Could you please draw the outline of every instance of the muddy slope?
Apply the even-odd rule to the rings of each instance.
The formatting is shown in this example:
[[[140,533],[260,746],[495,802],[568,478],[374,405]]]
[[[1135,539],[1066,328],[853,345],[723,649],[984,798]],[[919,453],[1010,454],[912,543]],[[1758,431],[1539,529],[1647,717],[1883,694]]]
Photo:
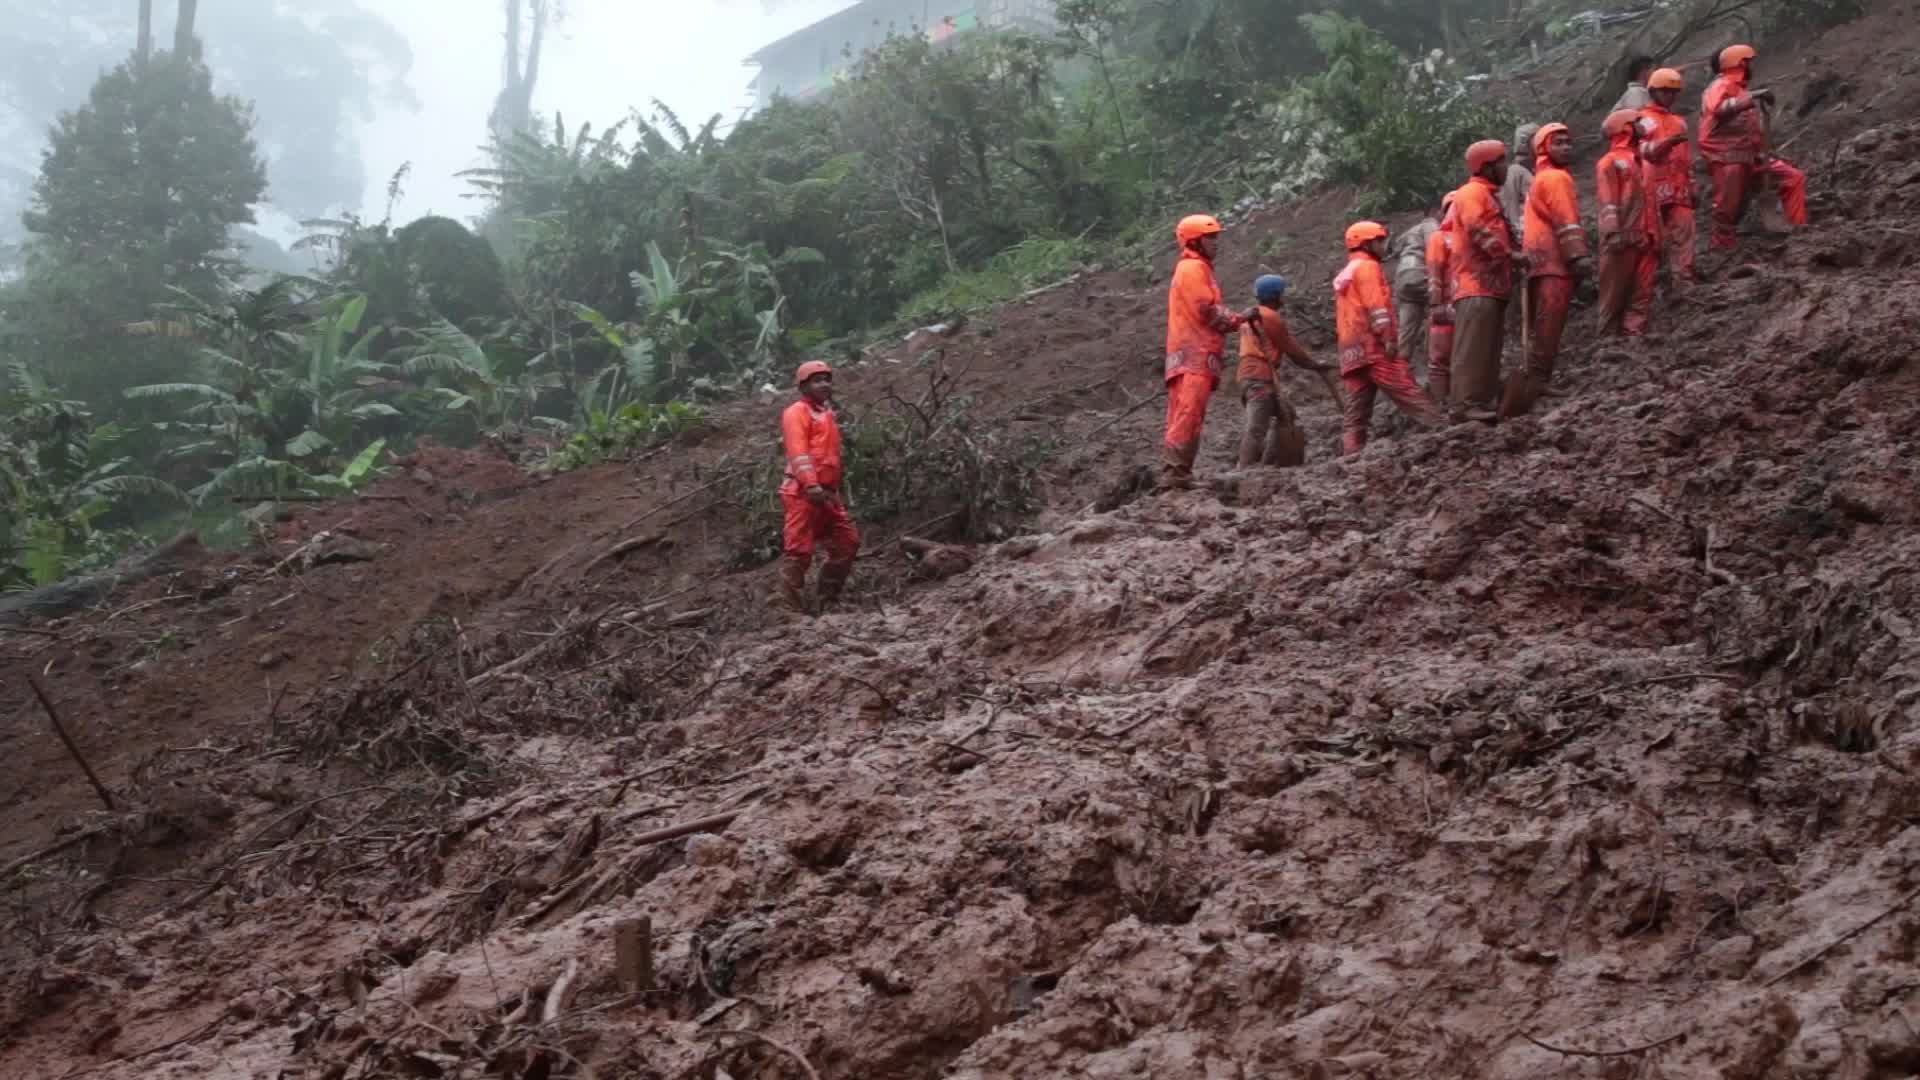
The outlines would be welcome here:
[[[1333,419],[1300,385],[1317,461],[1293,472],[1215,473],[1208,489],[1085,509],[1154,431],[1150,365],[1153,292],[1111,273],[970,327],[949,346],[1000,416],[1054,410],[1070,438],[1040,530],[988,549],[969,573],[915,584],[893,555],[875,560],[860,605],[809,623],[781,623],[754,606],[757,574],[724,575],[725,514],[678,522],[665,549],[593,563],[640,513],[713,481],[754,438],[723,434],[687,453],[488,498],[446,498],[433,463],[396,481],[431,523],[381,503],[359,530],[389,550],[287,579],[212,564],[8,654],[124,703],[116,711],[68,690],[81,724],[123,723],[152,749],[108,770],[151,808],[125,819],[83,818],[53,756],[8,813],[102,828],[14,888],[0,1075],[127,1077],[376,1076],[869,1077],[1900,1077],[1920,1068],[1913,1016],[1920,885],[1920,483],[1910,446],[1920,417],[1919,127],[1822,116],[1806,136],[1822,220],[1788,242],[1756,238],[1704,288],[1661,311],[1656,335],[1625,347],[1573,331],[1559,396],[1511,426],[1382,439],[1356,462],[1328,461]],[[1321,261],[1337,205],[1279,211],[1255,226]],[[134,670],[114,635],[126,625],[190,628],[174,659]],[[622,988],[615,926],[651,919],[651,990]],[[251,633],[311,629],[290,648],[222,634],[217,600],[168,599],[225,582]],[[1808,51],[1841,62],[1897,26],[1892,8]],[[1920,104],[1891,74],[1857,88],[1882,108]],[[1218,463],[1237,432],[1221,417],[1204,458]],[[22,709],[8,737],[37,747]],[[859,374],[875,399],[889,364]]]

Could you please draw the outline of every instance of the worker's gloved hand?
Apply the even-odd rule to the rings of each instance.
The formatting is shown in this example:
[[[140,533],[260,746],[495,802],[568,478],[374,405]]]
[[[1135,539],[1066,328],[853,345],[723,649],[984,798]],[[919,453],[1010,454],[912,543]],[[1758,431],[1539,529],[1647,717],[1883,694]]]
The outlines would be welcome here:
[[[1569,269],[1573,277],[1577,279],[1583,279],[1589,276],[1592,270],[1592,259],[1586,255],[1573,258],[1569,262]]]
[[[1769,88],[1759,88],[1751,91],[1750,95],[1754,100],[1768,104],[1772,104],[1776,98],[1773,90]]]
[[[805,496],[809,502],[817,506],[826,506],[832,501],[832,494],[822,486],[817,484],[806,487]]]
[[[1239,315],[1243,323],[1252,324],[1258,327],[1259,323],[1259,309],[1257,305],[1250,307]]]
[[[1433,309],[1431,319],[1435,325],[1444,326],[1452,326],[1454,322],[1454,309],[1452,304],[1444,304]]]

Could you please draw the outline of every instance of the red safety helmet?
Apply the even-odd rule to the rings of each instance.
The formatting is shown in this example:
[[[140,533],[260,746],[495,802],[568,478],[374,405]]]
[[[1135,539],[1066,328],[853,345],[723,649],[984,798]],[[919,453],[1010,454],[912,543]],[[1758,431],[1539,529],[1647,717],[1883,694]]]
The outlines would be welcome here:
[[[1491,163],[1505,159],[1508,153],[1506,144],[1498,140],[1489,139],[1475,142],[1466,150],[1465,161],[1469,175],[1478,175],[1482,168]]]
[[[1361,221],[1349,226],[1345,233],[1346,248],[1350,251],[1358,249],[1371,241],[1387,239],[1388,230],[1379,223],[1371,221]]]
[[[1602,132],[1610,141],[1624,133],[1632,132],[1639,117],[1637,110],[1623,109],[1612,112],[1608,115],[1602,125]]]
[[[1756,50],[1745,44],[1736,44],[1724,49],[1719,56],[1719,67],[1722,72],[1730,72],[1753,60],[1758,56]]]
[[[1650,75],[1647,85],[1650,90],[1684,90],[1684,77],[1679,70],[1672,68],[1661,68],[1656,70]]]
[[[796,371],[795,380],[795,386],[803,386],[811,379],[822,374],[831,376],[833,372],[831,366],[825,362],[816,360],[806,362],[800,365]]]
[[[1548,144],[1554,134],[1563,133],[1571,134],[1570,129],[1565,123],[1553,122],[1544,125],[1536,132],[1531,141],[1531,149],[1536,157],[1544,155]]]
[[[1223,227],[1213,215],[1196,214],[1183,218],[1178,224],[1176,230],[1177,239],[1183,246],[1191,243],[1205,236],[1221,234]]]

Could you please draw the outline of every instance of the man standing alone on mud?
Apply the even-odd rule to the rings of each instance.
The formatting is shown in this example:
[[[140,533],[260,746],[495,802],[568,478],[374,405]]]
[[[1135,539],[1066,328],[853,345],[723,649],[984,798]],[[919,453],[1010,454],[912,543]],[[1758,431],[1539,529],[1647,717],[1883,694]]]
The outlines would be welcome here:
[[[1713,249],[1731,249],[1737,245],[1737,229],[1751,194],[1769,177],[1774,180],[1788,224],[1797,227],[1807,225],[1806,174],[1768,151],[1767,111],[1775,102],[1771,89],[1749,88],[1756,51],[1748,45],[1732,45],[1718,56],[1720,73],[1703,96],[1698,149],[1710,166],[1714,196],[1714,225],[1711,242]]]
[[[788,472],[780,491],[784,510],[783,561],[781,580],[781,599],[794,611],[805,612],[807,575],[817,544],[825,544],[829,556],[819,575],[818,592],[823,606],[837,599],[851,574],[861,539],[839,491],[843,473],[842,438],[832,405],[833,375],[829,364],[813,360],[798,367],[795,381],[801,397],[782,413],[782,433]]]

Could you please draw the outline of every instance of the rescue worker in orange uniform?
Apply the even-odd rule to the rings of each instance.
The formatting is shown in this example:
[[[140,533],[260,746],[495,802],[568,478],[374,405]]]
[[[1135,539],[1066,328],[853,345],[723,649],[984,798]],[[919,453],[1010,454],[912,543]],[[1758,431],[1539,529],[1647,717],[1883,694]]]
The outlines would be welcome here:
[[[1644,168],[1638,154],[1638,114],[1621,110],[1608,115],[1602,129],[1611,147],[1596,165],[1601,253],[1599,278],[1601,333],[1638,336],[1646,332],[1658,269],[1660,242],[1658,217],[1650,197]]]
[[[1768,151],[1767,119],[1761,111],[1772,106],[1775,97],[1770,89],[1749,89],[1756,51],[1748,45],[1733,45],[1719,53],[1720,76],[1711,83],[1703,98],[1699,143],[1700,154],[1708,162],[1712,178],[1714,225],[1711,244],[1714,249],[1731,249],[1737,245],[1737,228],[1751,193],[1769,177],[1774,179],[1788,223],[1796,227],[1807,224],[1806,174]]]
[[[1282,357],[1325,378],[1337,411],[1344,410],[1338,381],[1333,377],[1334,366],[1315,360],[1295,339],[1280,309],[1288,283],[1278,275],[1263,275],[1255,281],[1256,308],[1250,313],[1253,317],[1240,331],[1240,363],[1236,374],[1243,391],[1244,425],[1237,463],[1241,466],[1255,465],[1296,466],[1304,463],[1305,435],[1298,423],[1296,413],[1279,386],[1277,366]]]
[[[1376,395],[1383,391],[1405,416],[1422,427],[1438,426],[1441,417],[1426,393],[1415,383],[1407,359],[1401,355],[1392,296],[1381,261],[1387,254],[1388,230],[1377,222],[1363,221],[1350,226],[1344,235],[1349,261],[1333,281],[1341,379],[1345,389],[1343,452],[1348,456],[1358,455],[1367,443]]]
[[[1454,333],[1453,288],[1451,262],[1454,240],[1452,231],[1454,192],[1448,192],[1441,201],[1440,227],[1427,236],[1425,253],[1428,295],[1428,392],[1442,414],[1450,410],[1451,357]]]
[[[1163,454],[1163,482],[1170,488],[1190,487],[1208,402],[1222,374],[1226,334],[1243,326],[1248,316],[1227,310],[1213,268],[1222,227],[1214,217],[1193,214],[1179,221],[1175,232],[1182,251],[1173,274],[1169,294],[1168,327],[1164,373],[1169,395]]]
[[[1696,256],[1695,195],[1692,152],[1687,121],[1672,110],[1685,85],[1683,77],[1677,69],[1663,68],[1654,71],[1647,81],[1652,102],[1640,111],[1640,149],[1662,235],[1664,252],[1673,284],[1678,287],[1697,283]]]
[[[819,575],[818,592],[823,605],[838,598],[851,573],[861,540],[840,493],[843,469],[841,434],[832,405],[833,375],[829,364],[812,360],[797,368],[796,384],[802,397],[782,413],[782,429],[787,471],[780,493],[784,509],[783,558],[781,581],[782,599],[796,611],[806,611],[805,595],[808,571],[817,545],[825,545],[828,557]]]
[[[1508,172],[1507,149],[1498,139],[1475,142],[1465,154],[1470,180],[1454,193],[1451,223],[1446,228],[1453,238],[1449,267],[1452,277],[1453,345],[1450,366],[1450,399],[1454,410],[1470,420],[1492,421],[1497,417],[1506,306],[1512,290],[1515,265],[1524,263],[1524,255],[1515,248],[1514,231],[1501,207],[1500,192]]]
[[[1590,254],[1581,221],[1577,187],[1568,167],[1574,154],[1570,129],[1564,123],[1548,123],[1534,135],[1535,177],[1525,209],[1524,246],[1530,272],[1526,285],[1531,316],[1530,346],[1523,370],[1508,380],[1501,411],[1503,417],[1524,415],[1550,384],[1577,283],[1590,272]]]

